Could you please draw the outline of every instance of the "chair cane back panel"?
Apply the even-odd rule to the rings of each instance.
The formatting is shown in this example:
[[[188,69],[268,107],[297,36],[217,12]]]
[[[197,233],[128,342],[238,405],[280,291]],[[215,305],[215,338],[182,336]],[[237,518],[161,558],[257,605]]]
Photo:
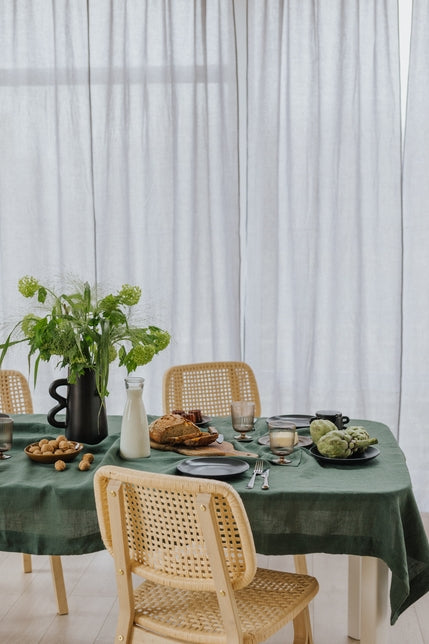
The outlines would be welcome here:
[[[33,404],[30,389],[27,380],[21,372],[14,370],[0,370],[0,411],[9,414],[20,414],[33,413]]]
[[[262,642],[294,619],[295,642],[311,644],[311,629],[307,605],[318,592],[317,580],[307,575],[260,569],[256,567],[256,555],[250,526],[240,497],[227,482],[152,473],[114,466],[101,466],[94,475],[94,487],[98,519],[103,542],[115,561],[119,606],[119,612],[116,641],[145,642],[145,632],[152,631],[148,641],[197,642],[211,644],[230,644],[234,642]],[[144,582],[135,588],[131,577],[133,573],[142,577]]]
[[[104,478],[98,473],[100,492],[96,498],[102,514],[101,533],[107,549],[112,553],[112,536],[109,530],[108,501],[106,487],[110,479],[120,480],[125,488],[127,529],[132,571],[148,579],[160,580],[167,585],[173,582],[184,588],[196,590],[214,590],[212,574],[200,526],[194,515],[196,498],[203,488],[213,494],[218,522],[221,526],[221,541],[227,557],[232,586],[238,589],[252,580],[256,569],[256,556],[252,555],[253,536],[240,498],[231,487],[221,482],[209,481],[201,483],[200,479],[189,479],[184,486],[184,478],[171,475],[160,476],[152,473],[128,470],[126,476],[123,469],[112,465]]]
[[[163,383],[163,410],[165,414],[177,409],[188,411],[192,409],[201,409],[203,414],[217,416],[226,416],[231,414],[230,408],[231,402],[240,400],[251,401],[255,402],[255,415],[260,416],[261,412],[260,397],[256,379],[253,371],[249,365],[243,362],[217,362],[197,363],[173,366],[165,372]]]

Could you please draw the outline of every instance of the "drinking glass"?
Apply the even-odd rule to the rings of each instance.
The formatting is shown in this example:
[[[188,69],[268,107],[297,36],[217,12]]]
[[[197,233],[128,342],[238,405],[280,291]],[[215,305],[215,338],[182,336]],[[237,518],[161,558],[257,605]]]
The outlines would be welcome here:
[[[253,439],[246,437],[246,432],[252,431],[253,427],[255,410],[255,402],[239,401],[231,403],[231,409],[232,425],[235,430],[239,432],[239,434],[234,436],[236,440],[247,442]]]
[[[272,422],[268,423],[270,446],[270,450],[280,458],[272,460],[272,462],[279,465],[287,465],[292,460],[284,458],[293,452],[295,445],[297,433],[296,425],[291,422],[285,421]]]
[[[9,417],[0,417],[0,460],[5,460],[12,457],[3,453],[10,449],[12,445],[13,425],[13,419]]]

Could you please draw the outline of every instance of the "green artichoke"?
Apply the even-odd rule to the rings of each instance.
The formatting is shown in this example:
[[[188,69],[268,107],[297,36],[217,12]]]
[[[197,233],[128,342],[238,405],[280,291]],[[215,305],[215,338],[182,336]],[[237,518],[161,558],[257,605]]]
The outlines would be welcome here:
[[[355,453],[363,451],[369,446],[378,442],[377,438],[371,438],[369,437],[364,439],[354,438],[348,431],[334,430],[323,435],[317,443],[317,448],[319,453],[330,458],[347,458]]]
[[[316,419],[311,422],[310,427],[310,433],[314,443],[317,445],[321,437],[326,434],[334,430],[337,430],[337,426],[332,422],[328,420],[324,419]]]
[[[364,427],[360,426],[350,426],[345,430],[347,434],[349,434],[353,439],[358,440],[362,440],[364,441],[370,439],[370,435]],[[368,445],[364,447],[359,447],[356,451],[360,453],[364,452]]]

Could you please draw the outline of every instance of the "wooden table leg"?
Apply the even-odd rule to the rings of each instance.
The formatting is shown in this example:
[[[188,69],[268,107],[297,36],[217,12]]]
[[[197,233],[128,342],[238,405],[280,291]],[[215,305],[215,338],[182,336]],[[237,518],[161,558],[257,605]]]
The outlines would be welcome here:
[[[31,555],[26,553],[22,553],[22,555],[23,569],[24,573],[31,573],[32,571],[32,562]]]
[[[387,566],[382,560],[372,557],[360,557],[349,555],[348,597],[348,636],[354,639],[360,640],[362,644],[387,644],[389,617],[389,570]]]
[[[65,586],[62,565],[61,556],[49,556],[51,568],[52,577],[54,585],[57,604],[57,611],[59,615],[68,614],[68,606]]]

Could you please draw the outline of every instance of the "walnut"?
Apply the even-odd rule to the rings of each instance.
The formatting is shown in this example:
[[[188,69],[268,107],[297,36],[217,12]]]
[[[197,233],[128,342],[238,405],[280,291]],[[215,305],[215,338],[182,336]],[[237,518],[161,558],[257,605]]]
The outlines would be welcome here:
[[[64,471],[66,468],[66,463],[62,460],[57,460],[54,466],[57,471]]]
[[[87,453],[82,456],[82,460],[86,460],[91,464],[94,460],[94,455],[91,453]]]
[[[43,453],[53,453],[54,451],[54,450],[53,446],[48,443],[44,443],[41,447],[42,454]]]
[[[87,471],[90,469],[91,465],[88,461],[87,459],[82,459],[79,464],[79,470],[83,471]]]
[[[49,440],[45,438],[40,440],[39,441],[39,445],[41,448],[43,444],[48,444]]]

